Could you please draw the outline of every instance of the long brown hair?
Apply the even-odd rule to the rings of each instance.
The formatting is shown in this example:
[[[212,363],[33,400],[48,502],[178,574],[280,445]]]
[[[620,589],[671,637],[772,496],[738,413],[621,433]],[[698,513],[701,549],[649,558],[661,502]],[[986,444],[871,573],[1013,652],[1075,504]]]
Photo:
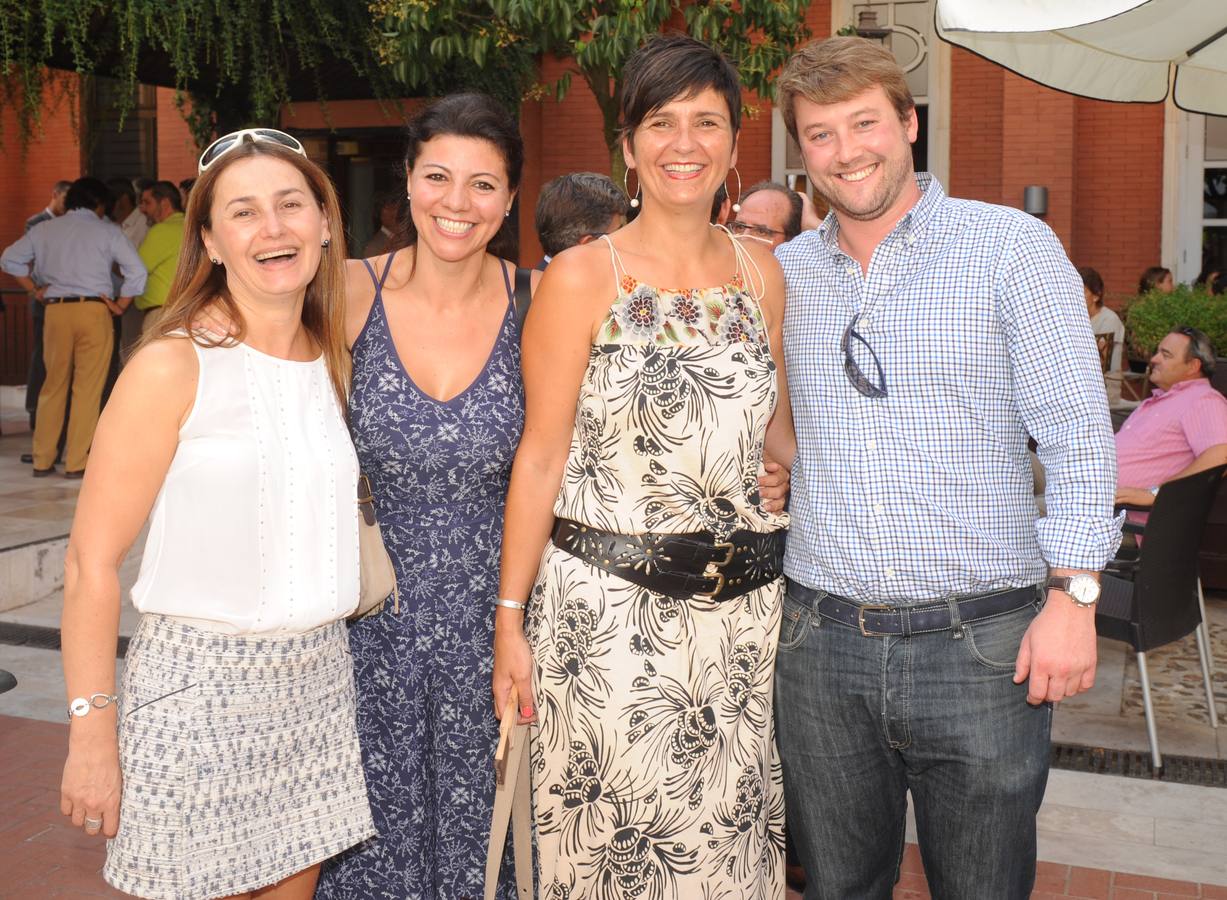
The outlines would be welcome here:
[[[211,212],[217,181],[223,172],[237,162],[257,156],[269,156],[288,163],[301,172],[324,213],[333,234],[342,234],[342,219],[336,192],[328,175],[309,159],[271,141],[250,141],[224,154],[200,176],[190,193],[185,216],[184,239],[162,318],[141,344],[177,332],[186,332],[194,342],[203,347],[232,346],[242,341],[246,330],[244,317],[227,286],[225,268],[212,264],[203,241],[203,230],[211,228]],[[322,250],[319,268],[306,289],[301,319],[304,328],[320,347],[342,410],[346,407],[351,363],[345,337],[345,274],[346,258],[343,240],[334,239]],[[199,326],[205,312],[215,305],[232,323],[231,335],[218,336],[202,331]]]

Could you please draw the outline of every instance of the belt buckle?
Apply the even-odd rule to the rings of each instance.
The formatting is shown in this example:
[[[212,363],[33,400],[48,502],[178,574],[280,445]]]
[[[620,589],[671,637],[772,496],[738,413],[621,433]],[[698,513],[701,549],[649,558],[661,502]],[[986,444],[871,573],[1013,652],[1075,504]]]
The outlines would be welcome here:
[[[874,632],[866,629],[865,620],[865,616],[866,612],[888,611],[893,611],[894,607],[890,605],[878,604],[867,604],[858,606],[857,624],[861,634],[864,636],[886,636],[889,632]]]
[[[712,560],[706,564],[703,577],[717,579],[716,587],[710,591],[695,591],[696,595],[713,599],[725,587],[725,575],[717,570],[730,563],[736,549],[732,542],[715,542],[712,546],[717,549],[722,548],[726,549],[724,560]]]

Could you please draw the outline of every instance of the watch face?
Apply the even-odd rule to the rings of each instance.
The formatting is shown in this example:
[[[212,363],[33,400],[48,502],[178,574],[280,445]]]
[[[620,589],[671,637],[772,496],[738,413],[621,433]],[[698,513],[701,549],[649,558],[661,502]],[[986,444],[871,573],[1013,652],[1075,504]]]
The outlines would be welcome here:
[[[1070,580],[1069,595],[1080,605],[1092,605],[1098,600],[1100,593],[1100,586],[1094,578],[1088,575],[1075,575]]]

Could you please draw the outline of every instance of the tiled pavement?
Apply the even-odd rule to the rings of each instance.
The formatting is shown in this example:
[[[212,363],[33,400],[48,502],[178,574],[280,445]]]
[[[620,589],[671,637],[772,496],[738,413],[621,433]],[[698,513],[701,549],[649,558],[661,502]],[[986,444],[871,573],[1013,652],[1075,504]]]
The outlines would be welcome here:
[[[106,886],[99,873],[104,859],[103,842],[72,827],[58,811],[59,787],[67,725],[0,715],[0,898],[15,900],[49,900],[53,898],[118,897],[128,896]],[[1051,862],[1040,862],[1033,900],[1048,900],[1059,897],[1129,900],[1173,900],[1177,898],[1211,898],[1227,900],[1227,888],[1169,879],[1119,873]],[[895,900],[927,900],[929,896],[917,847],[909,843],[905,854],[901,878],[894,895]],[[799,900],[800,895],[790,891],[789,900]]]

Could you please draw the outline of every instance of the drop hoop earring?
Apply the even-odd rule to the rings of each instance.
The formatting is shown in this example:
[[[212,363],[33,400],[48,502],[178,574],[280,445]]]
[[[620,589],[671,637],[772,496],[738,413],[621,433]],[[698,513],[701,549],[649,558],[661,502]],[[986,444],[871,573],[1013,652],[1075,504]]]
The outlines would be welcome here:
[[[629,172],[633,169],[627,168],[624,172],[624,192],[630,199],[629,204],[631,208],[636,209],[640,207],[641,203],[640,199],[641,189],[641,184],[637,184],[637,193],[632,197],[629,192],[628,183]]]
[[[737,191],[736,198],[731,207],[731,211],[735,214],[739,213],[741,208],[740,199],[742,191],[742,187],[740,175],[738,170],[735,165],[732,169],[732,173],[736,176],[737,184]]]

